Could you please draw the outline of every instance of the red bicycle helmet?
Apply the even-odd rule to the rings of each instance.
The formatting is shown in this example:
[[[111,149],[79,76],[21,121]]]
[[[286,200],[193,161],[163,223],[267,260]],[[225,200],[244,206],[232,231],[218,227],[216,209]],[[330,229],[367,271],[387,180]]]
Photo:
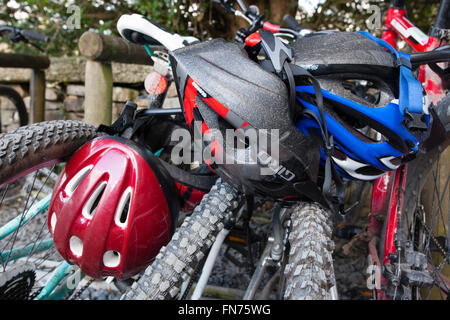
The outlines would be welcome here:
[[[152,261],[162,246],[167,244],[175,229],[179,206],[175,190],[175,183],[156,157],[148,151],[131,141],[116,137],[99,137],[84,145],[69,160],[55,187],[49,209],[48,226],[53,236],[55,247],[65,260],[72,264],[78,265],[84,273],[94,278],[101,278],[107,276],[114,276],[119,279],[126,279],[145,269]]]

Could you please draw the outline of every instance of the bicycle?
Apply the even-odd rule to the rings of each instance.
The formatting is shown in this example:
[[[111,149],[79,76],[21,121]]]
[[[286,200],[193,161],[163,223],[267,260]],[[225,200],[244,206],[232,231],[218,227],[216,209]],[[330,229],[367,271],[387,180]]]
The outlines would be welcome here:
[[[432,61],[431,55],[425,55],[429,58],[424,58],[426,59],[424,60],[419,61],[419,55],[415,56],[412,56],[412,59],[411,59],[413,63],[417,63],[418,64],[427,62],[425,60],[429,61]],[[445,56],[449,54],[447,53],[442,53],[442,54],[440,58],[441,59],[445,60],[444,61],[449,58]],[[445,104],[443,105],[439,106],[443,108],[447,106]],[[281,30],[276,28],[272,30],[280,31]],[[260,40],[256,38],[256,41]],[[248,34],[244,35],[247,36],[248,36]],[[424,57],[426,56],[421,56]],[[238,13],[237,15],[239,15]],[[146,291],[145,289],[144,291]],[[431,60],[428,60],[429,59]]]
[[[448,273],[442,276],[442,270],[446,268],[445,258],[449,251],[449,239],[444,235],[449,223],[445,221],[445,202],[449,177],[448,172],[440,172],[440,153],[448,154],[444,158],[448,157],[449,150],[442,149],[429,156],[421,155],[414,161],[378,179],[373,186],[369,225],[368,230],[381,239],[377,250],[374,240],[369,242],[369,265],[383,268],[384,272],[378,276],[376,290],[372,291],[375,299],[394,299],[398,298],[417,299],[421,297],[421,282],[407,279],[409,270],[400,271],[399,265],[404,261],[414,257],[422,259],[422,265],[414,265],[411,270],[431,270],[435,281],[428,280],[429,291],[422,289],[423,297],[427,298],[433,290],[434,298],[443,298],[443,294],[448,296]],[[424,84],[428,99],[435,105],[448,105],[450,101],[447,93],[449,69],[443,69],[436,64],[439,60],[433,61],[432,56],[449,47],[445,42],[449,40],[448,31],[450,27],[449,11],[450,1],[443,0],[430,35],[426,35],[412,24],[406,17],[405,1],[392,1],[387,13],[384,32],[382,38],[396,48],[399,37],[409,44],[415,52],[415,66],[419,68],[419,80]],[[428,176],[427,184],[433,198],[428,200],[428,205],[425,210],[419,199]],[[435,255],[433,259],[430,252],[438,252],[444,256],[441,260]],[[395,231],[398,225],[402,226],[403,234]],[[431,57],[428,62],[422,61],[421,57]],[[436,259],[440,261],[437,272],[435,268]],[[385,220],[384,225],[377,220],[383,220],[383,216]],[[444,179],[439,182],[437,178]]]
[[[4,85],[0,85],[0,97],[3,122],[0,119],[0,132],[5,132],[14,129],[18,127],[27,125],[29,119],[25,104],[20,94],[10,86]],[[47,37],[33,31],[21,29],[16,27],[4,26],[0,26],[0,37],[8,37],[13,43],[22,42],[30,44],[39,50],[42,51],[40,47],[34,43],[29,41],[32,40],[44,42],[48,41]]]

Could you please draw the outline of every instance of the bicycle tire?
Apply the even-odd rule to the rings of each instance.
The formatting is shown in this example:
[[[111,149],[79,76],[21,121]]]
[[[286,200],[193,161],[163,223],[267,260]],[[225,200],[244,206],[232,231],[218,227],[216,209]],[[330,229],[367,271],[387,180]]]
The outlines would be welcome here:
[[[194,210],[191,216],[186,218],[181,227],[177,230],[168,244],[162,248],[152,264],[148,267],[138,280],[131,286],[121,298],[123,300],[167,300],[176,298],[180,291],[183,283],[190,280],[196,268],[205,256],[212,245],[218,233],[223,229],[226,222],[232,217],[233,211],[238,206],[239,196],[236,190],[227,183],[219,179],[211,189],[209,193],[205,195],[200,203]]]
[[[11,132],[0,134],[0,185],[4,186],[11,182],[17,181],[20,177],[48,166],[49,163],[54,164],[66,161],[76,150],[89,140],[95,138],[98,134],[95,127],[86,123],[79,121],[72,121],[59,120],[37,123],[32,125],[21,127]],[[0,272],[0,279],[10,278],[5,272],[13,272],[7,269],[9,254],[7,256],[5,261],[3,261],[3,250],[10,252],[14,251],[17,247],[22,245],[17,242],[24,242],[28,245],[34,245],[40,240],[38,236],[34,241],[31,237],[27,239],[22,236],[17,236],[23,229],[28,227],[24,224],[19,225],[16,231],[12,234],[2,238],[2,252],[1,266],[3,266],[3,272]],[[18,259],[15,263],[18,263],[19,271],[23,260]],[[32,257],[32,255],[27,255],[25,264],[29,267],[28,262],[28,257]],[[3,198],[8,188],[4,188],[1,204],[3,202]],[[40,289],[33,288],[34,296]],[[16,237],[22,239],[16,242]],[[20,209],[16,212],[19,216]],[[37,200],[37,194],[33,201]],[[15,288],[20,292],[21,288]],[[27,208],[28,199],[25,204]],[[47,228],[38,226],[43,229]],[[13,268],[18,265],[14,264]],[[21,296],[25,296],[24,292]]]
[[[331,300],[337,298],[336,289],[336,284],[334,272],[332,253],[334,249],[334,243],[332,239],[332,224],[331,213],[315,203],[301,203],[295,207],[291,215],[291,229],[289,235],[290,250],[289,255],[289,260],[284,271],[286,283],[284,295],[284,300]]]
[[[56,120],[54,121],[47,121],[25,126],[9,132],[0,134],[0,186],[9,182],[14,179],[18,178],[31,169],[36,169],[41,165],[45,165],[51,162],[63,160],[69,156],[86,142],[97,136],[95,127],[82,121],[62,120]]]
[[[0,85],[0,97],[5,97],[12,101],[18,113],[19,117],[19,126],[24,126],[28,124],[29,118],[24,101],[23,100],[19,93],[11,87],[9,86],[4,85]]]

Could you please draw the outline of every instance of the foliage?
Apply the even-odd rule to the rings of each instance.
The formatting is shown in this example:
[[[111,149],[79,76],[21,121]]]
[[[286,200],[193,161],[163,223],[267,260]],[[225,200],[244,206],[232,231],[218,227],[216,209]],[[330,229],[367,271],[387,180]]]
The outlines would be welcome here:
[[[355,0],[351,1],[341,0],[325,0],[318,7],[315,14],[311,16],[304,12],[299,12],[301,23],[315,30],[336,29],[342,31],[348,31],[367,30],[378,36],[381,36],[383,24],[390,1],[376,0]],[[437,13],[440,0],[416,0],[414,1],[407,1],[407,6],[408,18],[420,29],[428,34]],[[370,29],[366,21],[371,17],[374,12],[370,10],[370,6],[379,6],[381,14],[381,25],[375,29]]]
[[[196,1],[184,0],[171,0],[159,1],[137,0],[132,2],[125,0],[96,0],[92,1],[86,0],[14,0],[0,0],[0,24],[14,26],[37,31],[50,37],[50,42],[43,46],[47,53],[54,56],[69,55],[78,55],[77,45],[79,37],[87,30],[93,30],[108,34],[118,34],[115,25],[121,14],[128,13],[139,13],[151,17],[152,20],[169,29],[182,34],[199,34],[201,31],[195,22],[198,18],[200,12],[204,12],[209,2],[200,1],[198,6],[193,5]],[[79,8],[80,22],[79,28],[71,28],[74,16],[74,12],[70,9],[74,4]],[[12,45],[15,52],[37,52],[33,48],[22,43]],[[1,41],[7,41],[4,37]]]
[[[49,36],[52,41],[42,46],[49,55],[57,56],[78,55],[78,40],[82,33],[88,30],[93,30],[109,34],[117,34],[115,26],[117,21],[121,14],[133,12],[143,14],[168,29],[178,33],[193,35],[201,39],[212,37],[224,37],[231,40],[236,29],[245,25],[235,17],[225,14],[221,8],[211,0],[165,0],[159,1],[143,0],[0,0],[0,25],[10,25],[38,31]],[[322,0],[315,14],[311,16],[301,12],[297,14],[301,19],[301,23],[310,27],[315,30],[326,29],[334,29],[351,31],[363,29],[367,29],[366,20],[371,15],[367,9],[369,4],[377,4],[383,11],[387,8],[388,1],[374,0],[356,0],[352,1],[338,0]],[[407,2],[411,20],[424,31],[428,31],[437,11],[438,0],[417,0]],[[269,19],[274,22],[280,22],[282,15],[287,12],[296,13],[298,1],[294,0],[245,0],[249,4],[256,4]],[[22,43],[12,44],[2,37],[1,41],[9,43],[12,49],[17,52],[37,53],[36,49]],[[74,19],[73,5],[80,9],[80,23],[79,28],[70,28],[70,21]],[[381,29],[372,32],[380,34]],[[385,17],[385,10],[381,15]]]

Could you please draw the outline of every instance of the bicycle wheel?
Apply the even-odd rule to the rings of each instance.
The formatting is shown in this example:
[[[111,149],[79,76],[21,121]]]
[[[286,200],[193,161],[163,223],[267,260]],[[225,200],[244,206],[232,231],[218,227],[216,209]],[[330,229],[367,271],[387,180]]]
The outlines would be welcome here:
[[[61,285],[63,279],[67,280],[67,276],[71,274],[71,267],[63,261],[53,246],[53,242],[47,227],[47,211],[53,187],[64,165],[64,161],[82,145],[89,140],[97,136],[95,127],[79,121],[49,121],[22,127],[12,132],[0,134],[0,263],[0,299],[25,299],[62,298],[75,287],[75,283],[66,282],[65,285]]]
[[[393,271],[397,273],[399,269],[401,287],[393,287],[392,282],[388,282],[390,297],[394,299],[449,299],[448,291],[450,287],[450,274],[449,257],[450,239],[449,234],[450,168],[450,148],[439,147],[426,154],[422,154],[408,164],[402,211],[400,217],[400,242],[403,253],[400,257],[401,261],[393,264]],[[444,146],[448,144],[448,139],[450,131],[450,96],[446,96],[435,108],[442,117],[447,135],[447,140]],[[402,263],[408,267],[397,268]]]
[[[211,247],[218,233],[223,229],[225,224],[232,216],[233,210],[237,208],[240,197],[235,189],[219,178],[216,183],[204,197],[200,203],[194,210],[191,216],[186,218],[183,223],[166,246],[162,248],[152,264],[148,267],[138,280],[128,289],[121,299],[126,300],[153,300],[176,299],[182,291],[183,283],[188,283],[199,265]]]
[[[3,85],[0,85],[0,132],[7,132],[17,128],[28,124],[28,114],[23,100],[19,93],[11,87]]]
[[[286,282],[284,295],[284,299],[289,300],[332,300],[337,299],[337,294],[333,263],[332,253],[334,249],[334,243],[331,238],[332,232],[332,224],[331,214],[318,205],[313,203],[302,203],[295,207],[291,217],[291,229],[289,235],[290,250],[289,255],[289,261],[284,270]]]

